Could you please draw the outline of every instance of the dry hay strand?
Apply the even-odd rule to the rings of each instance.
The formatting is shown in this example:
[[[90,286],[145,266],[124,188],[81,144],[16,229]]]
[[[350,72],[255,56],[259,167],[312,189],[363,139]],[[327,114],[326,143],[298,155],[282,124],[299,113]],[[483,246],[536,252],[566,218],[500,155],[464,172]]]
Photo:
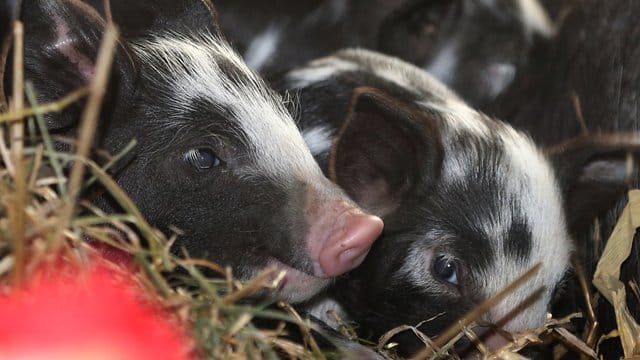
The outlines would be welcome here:
[[[631,253],[635,233],[640,226],[640,190],[631,190],[628,195],[629,200],[618,221],[606,245],[594,274],[593,283],[599,291],[614,308],[619,337],[624,351],[625,358],[635,358],[640,357],[640,326],[634,318],[628,308],[625,284],[620,281],[620,270],[623,262],[627,260]]]

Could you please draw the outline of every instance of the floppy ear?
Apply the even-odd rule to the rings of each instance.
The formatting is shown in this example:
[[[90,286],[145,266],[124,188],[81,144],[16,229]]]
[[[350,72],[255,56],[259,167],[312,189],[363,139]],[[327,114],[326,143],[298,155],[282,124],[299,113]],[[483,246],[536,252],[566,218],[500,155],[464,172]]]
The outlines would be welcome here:
[[[42,103],[56,100],[90,82],[94,76],[96,58],[105,26],[105,22],[94,9],[78,0],[24,0],[21,9],[21,18],[25,25],[25,79],[33,83],[38,96],[38,101]],[[77,102],[58,114],[46,114],[47,125],[52,129],[68,128],[76,123],[84,104]],[[132,70],[125,70],[126,61],[115,60],[110,86],[115,86],[116,79],[123,79],[123,72]]]
[[[105,0],[84,0],[107,19],[111,17],[118,26],[124,37],[128,39],[141,38],[154,34],[171,31],[177,33],[187,33],[195,31],[201,32],[206,30],[213,34],[219,33],[215,11],[213,6],[209,0],[145,0],[105,2]]]
[[[7,106],[8,106],[5,94],[5,75],[7,58],[12,38],[12,28],[17,15],[18,0],[0,0],[0,112],[4,111]]]
[[[563,143],[547,149],[560,182],[565,199],[565,206],[567,211],[570,230],[574,233],[591,224],[595,217],[610,209],[623,194],[633,185],[632,181],[638,177],[638,168],[640,156],[640,135],[588,135],[571,139]]]
[[[419,197],[439,175],[443,150],[436,124],[410,104],[406,104],[376,89],[363,87],[354,91],[346,119],[333,145],[329,162],[329,177],[339,185],[363,208],[379,216],[388,215],[411,197]]]

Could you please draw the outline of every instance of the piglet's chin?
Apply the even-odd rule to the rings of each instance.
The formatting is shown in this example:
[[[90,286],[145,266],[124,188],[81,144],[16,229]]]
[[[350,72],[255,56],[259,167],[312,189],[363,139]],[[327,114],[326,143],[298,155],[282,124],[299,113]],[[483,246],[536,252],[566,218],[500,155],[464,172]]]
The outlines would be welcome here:
[[[278,298],[293,303],[298,303],[308,300],[326,288],[330,284],[330,279],[315,277],[295,269],[277,260],[274,259],[270,261],[268,266],[276,269],[272,278],[273,281],[284,272],[284,277],[279,281]]]

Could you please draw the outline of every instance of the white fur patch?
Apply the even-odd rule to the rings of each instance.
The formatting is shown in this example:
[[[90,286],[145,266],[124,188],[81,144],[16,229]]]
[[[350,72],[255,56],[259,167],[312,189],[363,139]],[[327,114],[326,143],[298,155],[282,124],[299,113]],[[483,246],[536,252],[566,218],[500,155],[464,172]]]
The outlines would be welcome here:
[[[302,88],[328,79],[341,73],[349,71],[355,71],[358,69],[356,64],[334,57],[328,57],[320,59],[314,61],[302,68],[296,69],[287,73],[286,77],[291,88]]]
[[[459,48],[457,39],[450,40],[447,45],[439,51],[437,56],[426,66],[426,70],[434,76],[445,83],[450,84],[455,78],[456,70],[458,66],[459,58],[458,54]]]
[[[550,18],[544,7],[539,0],[512,0],[517,8],[518,14],[517,14],[525,29],[529,34],[534,33],[546,37],[552,37],[557,31],[557,27]],[[506,6],[494,0],[476,0],[483,6],[500,11],[500,7]]]
[[[259,71],[270,62],[272,56],[276,51],[280,43],[282,28],[273,24],[266,28],[263,32],[254,37],[248,46],[244,56],[246,62],[250,67],[256,71]]]
[[[514,0],[517,2],[520,12],[520,18],[522,22],[529,31],[545,37],[551,37],[555,35],[557,31],[557,27],[552,21],[541,3],[537,0]]]
[[[315,60],[306,66],[289,72],[286,77],[289,82],[290,87],[295,88],[305,87],[340,75],[345,72],[360,71],[369,72],[379,77],[417,94],[432,97],[462,101],[456,94],[439,81],[419,67],[405,62],[400,59],[364,49],[347,49],[338,52],[331,56]]]
[[[330,127],[326,126],[315,126],[317,127],[308,128],[303,130],[302,133],[303,138],[314,156],[322,154],[327,152],[330,150],[333,143],[333,135],[334,131]]]
[[[455,93],[439,81],[419,67],[415,66],[395,57],[388,56],[375,52],[362,49],[349,49],[338,52],[336,56],[345,60],[357,64],[359,68],[364,71],[368,71],[407,90],[414,92],[418,95],[422,95],[429,98],[436,98],[449,100],[463,102]]]
[[[268,176],[280,183],[300,179],[315,185],[322,176],[321,171],[311,155],[292,119],[282,104],[282,99],[267,87],[263,80],[250,70],[243,61],[229,46],[226,42],[212,35],[198,35],[191,38],[176,34],[169,34],[136,44],[134,48],[138,54],[154,72],[153,76],[163,79],[172,85],[171,89],[159,85],[157,91],[168,91],[173,103],[166,105],[187,112],[195,99],[211,99],[212,104],[219,106],[231,114],[243,133],[238,135],[245,137],[252,148],[255,166],[243,170],[245,176],[258,175]],[[240,73],[226,74],[220,66],[219,62],[227,62],[236,68]]]
[[[480,115],[480,114],[463,103],[455,99],[439,102],[434,101],[424,102],[419,102],[418,104],[428,109],[436,111],[443,117],[444,117],[447,124],[452,130],[456,130],[458,133],[463,132],[467,132],[479,137],[487,137],[490,131],[485,121]]]
[[[500,94],[513,82],[516,74],[516,69],[515,65],[508,63],[491,63],[483,74],[483,81],[486,86],[486,89],[488,93],[488,97],[493,98],[497,97]]]

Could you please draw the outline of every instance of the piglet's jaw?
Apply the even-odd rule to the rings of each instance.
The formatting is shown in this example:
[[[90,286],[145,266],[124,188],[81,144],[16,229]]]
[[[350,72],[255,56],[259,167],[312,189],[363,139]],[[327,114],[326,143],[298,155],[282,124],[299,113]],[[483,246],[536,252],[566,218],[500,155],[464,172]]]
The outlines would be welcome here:
[[[306,218],[310,226],[307,241],[307,248],[313,263],[314,275],[318,277],[335,277],[343,274],[353,269],[362,263],[374,242],[381,234],[383,227],[383,223],[381,219],[375,216],[365,213],[354,205],[340,197],[328,201],[320,198],[325,197],[318,192],[309,190],[310,200],[307,206]]]

